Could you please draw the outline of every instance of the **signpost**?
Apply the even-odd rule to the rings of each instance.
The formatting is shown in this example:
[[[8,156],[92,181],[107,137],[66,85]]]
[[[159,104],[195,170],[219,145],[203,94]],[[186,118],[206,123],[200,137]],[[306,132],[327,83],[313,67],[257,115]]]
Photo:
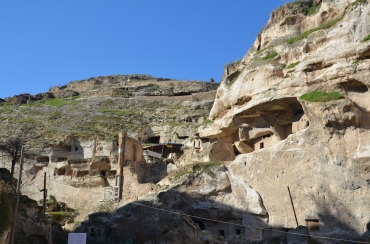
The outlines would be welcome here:
[[[86,233],[69,233],[68,236],[68,244],[86,244]]]

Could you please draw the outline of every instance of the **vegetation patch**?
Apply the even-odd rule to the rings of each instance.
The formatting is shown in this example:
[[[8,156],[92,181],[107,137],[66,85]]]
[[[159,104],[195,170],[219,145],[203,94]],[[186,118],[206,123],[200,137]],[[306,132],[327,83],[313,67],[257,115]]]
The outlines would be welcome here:
[[[16,123],[25,123],[36,124],[37,122],[35,119],[31,118],[24,118],[14,121]]]
[[[32,199],[25,195],[20,196],[22,197],[22,203],[24,203],[28,206],[32,205],[36,205],[36,206],[38,205],[36,200]]]
[[[192,174],[193,172],[194,171],[187,170],[183,170],[179,172],[174,176],[175,181],[177,179],[178,179],[183,176],[188,174]]]
[[[365,37],[362,41],[362,42],[366,42],[366,41],[370,40],[370,33],[369,35]]]
[[[294,63],[289,64],[286,68],[289,69],[293,68],[299,64],[301,62],[299,61]]]
[[[12,204],[9,196],[7,193],[2,191],[0,195],[0,233],[6,229],[10,224],[11,223],[12,211]]]
[[[238,71],[236,72],[235,72],[226,79],[226,85],[229,89],[235,81],[239,78],[240,74],[240,72]]]
[[[214,122],[210,119],[208,119],[204,121],[204,123],[205,125],[210,124],[212,124]]]
[[[269,54],[263,57],[262,56],[262,60],[266,60],[274,58],[279,54],[276,52]]]
[[[178,179],[183,176],[189,174],[191,174],[203,171],[212,177],[214,177],[215,176],[213,172],[211,170],[212,167],[218,166],[222,164],[221,162],[200,162],[189,166],[179,171],[174,177],[175,180]],[[191,167],[191,171],[190,169]]]
[[[317,27],[306,31],[297,36],[292,38],[287,41],[288,44],[292,44],[297,41],[307,38],[308,35],[316,31],[324,29],[327,29],[333,26],[343,18],[344,14],[343,15],[338,17],[334,19],[324,23]]]
[[[1,114],[10,114],[14,112],[13,109],[12,109],[9,107],[3,106],[5,107],[1,110],[0,111]]]
[[[321,91],[313,91],[300,96],[300,99],[310,102],[325,102],[338,100],[344,98],[340,93],[336,92],[332,92],[328,93]]]
[[[68,219],[72,218],[76,216],[76,213],[74,212],[59,211],[57,212],[49,212],[47,213],[50,217],[53,222],[60,222],[66,220],[70,220]]]
[[[23,105],[25,106],[40,107],[44,105],[57,107],[61,107],[68,104],[73,105],[78,103],[78,101],[75,101],[72,97],[72,101],[67,101],[67,99],[63,98],[51,98],[53,99],[49,99],[40,101],[33,101],[29,103]]]
[[[198,172],[202,171],[211,176],[211,177],[215,177],[215,175],[211,170],[211,168],[218,166],[222,164],[221,162],[211,162],[207,163],[198,163],[193,166],[193,170],[194,172]]]
[[[307,11],[307,15],[313,15],[317,13],[321,6],[321,4],[317,5],[314,5],[308,8]]]
[[[133,111],[123,110],[118,110],[107,108],[101,108],[97,111],[104,113],[108,113],[113,114],[119,116],[127,116],[135,113]]]
[[[259,54],[268,49],[272,48],[274,46],[269,46],[267,47],[262,49],[258,51],[257,50],[257,54]]]
[[[363,3],[364,3],[368,0],[356,0],[356,1],[351,4],[351,5],[355,5]]]

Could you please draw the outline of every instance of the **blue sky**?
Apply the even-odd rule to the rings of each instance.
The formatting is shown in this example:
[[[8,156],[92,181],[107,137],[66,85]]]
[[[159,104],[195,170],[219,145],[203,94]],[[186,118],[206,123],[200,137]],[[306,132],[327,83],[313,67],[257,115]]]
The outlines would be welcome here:
[[[242,58],[254,41],[258,33],[266,23],[272,10],[289,1],[279,0],[256,1],[246,0],[91,0],[79,0],[51,1],[42,0],[32,1],[20,0],[18,1],[0,1],[0,29],[1,33],[0,58],[0,99],[22,93],[34,94],[47,91],[52,86],[66,84],[71,81],[106,75],[123,74],[146,74],[158,77],[186,80],[208,80],[212,77],[219,82],[223,73],[223,65]]]

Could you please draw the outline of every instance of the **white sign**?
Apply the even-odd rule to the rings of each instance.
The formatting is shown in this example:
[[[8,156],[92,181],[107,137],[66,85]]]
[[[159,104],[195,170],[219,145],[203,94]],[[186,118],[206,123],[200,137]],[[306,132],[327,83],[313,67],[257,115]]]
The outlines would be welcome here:
[[[69,233],[68,236],[68,244],[86,244],[86,233]]]

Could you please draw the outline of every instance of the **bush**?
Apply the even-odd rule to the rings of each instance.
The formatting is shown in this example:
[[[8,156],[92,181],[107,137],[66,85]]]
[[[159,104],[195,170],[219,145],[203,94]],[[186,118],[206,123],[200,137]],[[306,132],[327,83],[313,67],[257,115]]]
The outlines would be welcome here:
[[[300,99],[310,102],[325,102],[337,100],[345,98],[339,93],[337,92],[332,92],[328,93],[321,91],[313,91],[300,96]]]

